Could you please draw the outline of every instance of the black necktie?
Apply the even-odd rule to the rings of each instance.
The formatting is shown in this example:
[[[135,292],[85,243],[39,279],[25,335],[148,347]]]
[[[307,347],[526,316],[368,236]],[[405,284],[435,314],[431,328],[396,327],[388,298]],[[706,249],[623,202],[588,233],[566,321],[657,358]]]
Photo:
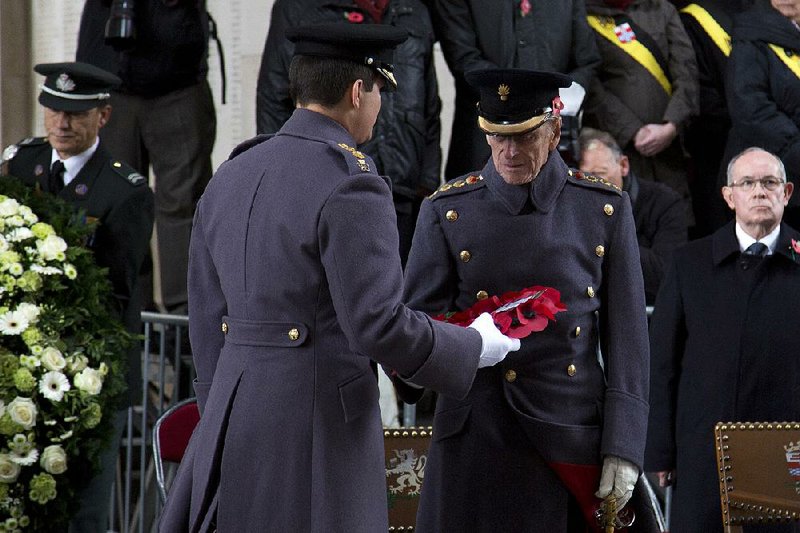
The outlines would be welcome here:
[[[56,196],[64,187],[63,175],[65,170],[65,166],[61,160],[56,160],[51,166],[48,178],[48,185],[49,191]]]
[[[764,243],[756,242],[752,244],[741,254],[740,263],[742,269],[746,270],[752,267],[756,264],[766,255],[768,248]]]

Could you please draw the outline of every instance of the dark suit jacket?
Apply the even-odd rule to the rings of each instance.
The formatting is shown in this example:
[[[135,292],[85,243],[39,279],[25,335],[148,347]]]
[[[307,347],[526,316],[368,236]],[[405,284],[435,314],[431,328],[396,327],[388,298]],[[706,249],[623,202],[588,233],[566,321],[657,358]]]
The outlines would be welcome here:
[[[648,305],[653,305],[666,267],[673,251],[687,241],[687,231],[685,219],[685,207],[679,195],[670,188],[662,184],[638,179],[632,173],[624,179],[624,190],[629,194],[632,204],[643,275],[646,300]]]
[[[708,237],[692,242],[675,252],[657,299],[651,325],[651,405],[645,466],[648,471],[677,470],[677,478],[674,493],[671,529],[673,533],[722,531],[713,428],[719,421],[787,421],[800,419],[800,312],[800,254],[791,251],[791,240],[800,240],[800,233],[782,224],[775,253],[765,258],[756,268],[745,271],[739,265],[740,250],[732,222]]]
[[[100,143],[97,150],[74,179],[57,196],[86,212],[87,216],[98,220],[98,226],[90,243],[98,264],[107,268],[115,299],[119,304],[119,317],[128,330],[137,334],[141,334],[141,299],[138,275],[148,249],[154,221],[154,203],[153,194],[144,178],[128,165],[113,159]],[[17,177],[30,186],[37,186],[49,193],[47,178],[51,159],[52,147],[42,138],[31,138],[19,143],[19,151],[8,163],[9,174]],[[141,395],[141,365],[139,344],[135,342],[129,351],[128,364],[129,400]]]

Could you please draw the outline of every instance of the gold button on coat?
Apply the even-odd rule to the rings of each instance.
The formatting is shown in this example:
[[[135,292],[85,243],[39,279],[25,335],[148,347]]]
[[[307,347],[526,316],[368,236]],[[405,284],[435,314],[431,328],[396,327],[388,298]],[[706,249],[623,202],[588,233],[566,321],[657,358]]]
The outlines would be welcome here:
[[[595,295],[595,291],[593,287],[592,286],[588,286],[590,287],[587,287],[587,293],[588,297],[593,298]]]
[[[570,364],[567,368],[567,374],[571,377],[575,375],[577,370],[575,365],[574,364]]]
[[[221,330],[223,333],[227,333],[228,329],[228,327],[227,323],[223,322],[221,325]]]
[[[517,373],[512,369],[510,369],[506,371],[505,376],[506,381],[510,383],[515,381],[517,377]]]
[[[453,222],[457,220],[459,216],[458,212],[454,210],[448,210],[446,213],[446,219],[451,222]]]
[[[289,330],[288,335],[289,339],[293,341],[294,341],[298,340],[299,336],[299,331],[297,328],[293,328]]]
[[[603,209],[605,214],[609,216],[610,216],[614,213],[614,209],[612,205],[610,204],[605,204]]]
[[[477,292],[476,297],[479,300],[483,300],[489,297],[487,291],[483,290],[481,290]]]
[[[460,252],[459,256],[462,262],[469,262],[471,258],[471,254],[468,250],[464,250]]]
[[[576,326],[574,333],[575,337],[578,337],[581,333],[581,329],[579,325],[577,328]]]
[[[598,257],[603,257],[605,252],[604,246],[603,245],[599,245],[595,248],[595,252]]]

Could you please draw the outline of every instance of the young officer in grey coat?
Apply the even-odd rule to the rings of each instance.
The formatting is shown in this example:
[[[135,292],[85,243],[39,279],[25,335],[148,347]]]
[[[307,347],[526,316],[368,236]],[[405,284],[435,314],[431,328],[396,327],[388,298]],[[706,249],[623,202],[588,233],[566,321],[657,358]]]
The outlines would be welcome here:
[[[335,24],[295,28],[287,36],[296,43],[289,83],[298,108],[274,137],[262,136],[239,148],[214,176],[198,207],[192,234],[189,280],[190,333],[198,378],[196,390],[202,415],[170,493],[160,525],[161,531],[320,532],[342,531],[371,533],[388,530],[383,443],[374,362],[388,366],[412,382],[463,398],[479,367],[496,363],[520,344],[500,334],[487,314],[477,320],[472,330],[438,322],[401,304],[402,279],[392,195],[386,178],[376,175],[373,161],[353,147],[369,139],[381,105],[380,89],[391,90],[395,84],[390,62],[392,49],[406,38],[403,31],[385,26],[353,26]]]

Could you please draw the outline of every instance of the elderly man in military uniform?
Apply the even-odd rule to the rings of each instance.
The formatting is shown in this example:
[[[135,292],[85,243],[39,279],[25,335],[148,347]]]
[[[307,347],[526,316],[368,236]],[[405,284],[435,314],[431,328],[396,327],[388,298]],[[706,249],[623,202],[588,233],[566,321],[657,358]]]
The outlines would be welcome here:
[[[290,89],[298,109],[274,136],[260,136],[240,147],[213,177],[197,208],[190,246],[189,293],[190,334],[197,373],[196,391],[202,415],[169,495],[160,525],[162,531],[320,532],[341,531],[371,533],[388,530],[383,442],[374,361],[392,368],[411,381],[459,397],[466,395],[478,368],[496,363],[520,343],[501,334],[486,313],[468,328],[438,322],[401,304],[402,274],[392,196],[388,180],[377,175],[372,159],[353,147],[369,139],[381,106],[380,90],[392,90],[396,84],[391,65],[392,49],[406,38],[406,32],[384,25],[353,26],[336,23],[294,28],[286,34],[296,45],[290,69]]]
[[[110,117],[111,109],[109,102],[111,88],[120,81],[117,77],[92,65],[81,63],[38,64],[33,69],[46,77],[38,101],[44,108],[45,137],[28,138],[3,150],[3,158],[8,174],[18,178],[28,185],[55,195],[85,212],[88,219],[98,223],[90,244],[99,265],[107,268],[114,296],[119,305],[119,318],[130,332],[141,333],[138,274],[146,253],[152,230],[154,213],[153,196],[144,178],[128,165],[113,158],[104,148],[98,134]],[[126,411],[118,412],[116,437],[103,460],[103,469],[81,496],[80,509],[69,530],[87,533],[107,531],[108,500],[107,495],[114,478],[116,459]],[[128,355],[128,369],[129,401],[141,390],[140,357],[138,346],[131,346]]]
[[[423,204],[406,271],[405,299],[410,307],[435,314],[466,309],[489,296],[539,285],[557,288],[567,309],[543,330],[522,340],[521,349],[494,367],[479,370],[466,399],[443,394],[438,401],[416,528],[418,532],[574,531],[596,526],[594,512],[603,505],[607,517],[628,502],[642,466],[648,410],[648,349],[644,293],[633,217],[628,196],[602,179],[570,170],[557,152],[561,126],[559,89],[571,85],[565,75],[514,69],[492,69],[468,73],[467,79],[480,93],[478,122],[493,153],[481,171],[447,182]],[[598,341],[602,347],[602,358],[598,358]]]

